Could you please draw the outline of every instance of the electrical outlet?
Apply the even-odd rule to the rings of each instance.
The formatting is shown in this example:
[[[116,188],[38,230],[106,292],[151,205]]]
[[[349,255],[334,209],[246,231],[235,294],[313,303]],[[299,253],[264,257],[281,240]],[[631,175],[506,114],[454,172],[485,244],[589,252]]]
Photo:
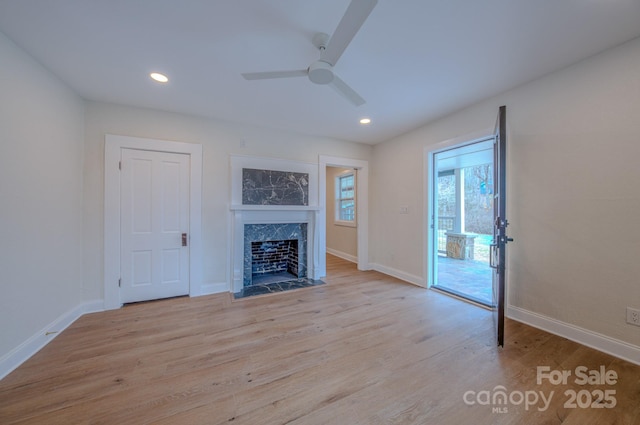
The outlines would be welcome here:
[[[627,307],[626,310],[626,320],[628,324],[637,325],[635,326],[640,326],[640,310],[629,307]]]

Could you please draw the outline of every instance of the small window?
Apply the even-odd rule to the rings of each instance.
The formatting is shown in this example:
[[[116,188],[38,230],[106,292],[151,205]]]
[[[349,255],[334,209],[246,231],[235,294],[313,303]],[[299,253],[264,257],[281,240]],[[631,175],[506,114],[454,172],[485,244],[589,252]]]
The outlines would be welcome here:
[[[351,173],[339,175],[336,179],[336,224],[355,226],[356,216],[356,198],[355,193],[356,176],[354,172],[349,172]]]

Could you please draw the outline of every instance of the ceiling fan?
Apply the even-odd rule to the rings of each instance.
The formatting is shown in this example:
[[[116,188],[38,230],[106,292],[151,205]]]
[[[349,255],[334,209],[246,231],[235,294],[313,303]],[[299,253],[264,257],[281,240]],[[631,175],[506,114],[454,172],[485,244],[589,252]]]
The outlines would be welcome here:
[[[252,80],[299,77],[307,76],[312,83],[323,85],[329,85],[349,101],[356,106],[364,104],[365,100],[333,72],[333,68],[345,50],[377,4],[377,0],[352,0],[334,33],[331,37],[324,33],[319,33],[314,36],[313,43],[320,51],[320,59],[310,64],[307,69],[295,70],[246,73],[241,74],[247,80]]]

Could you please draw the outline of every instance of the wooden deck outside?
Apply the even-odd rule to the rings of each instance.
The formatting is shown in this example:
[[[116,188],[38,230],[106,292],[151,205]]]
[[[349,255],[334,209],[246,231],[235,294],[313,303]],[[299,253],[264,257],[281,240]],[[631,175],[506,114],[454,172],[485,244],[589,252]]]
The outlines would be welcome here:
[[[7,424],[308,424],[583,424],[640,424],[640,367],[534,328],[507,319],[505,348],[494,347],[491,312],[374,272],[358,272],[352,264],[330,257],[326,285],[233,301],[228,294],[156,301],[83,316],[27,362],[0,382],[0,423]],[[537,383],[538,366],[547,366],[553,371],[573,371],[579,366],[616,372],[618,379],[614,385],[577,385],[573,375],[566,384]],[[570,391],[584,391],[583,399],[599,396],[598,390],[614,391],[615,408],[610,398],[586,407],[567,407]],[[502,391],[509,396],[503,404],[492,396]],[[532,401],[534,392],[539,397],[535,404],[526,405],[520,395]],[[544,405],[539,395],[551,400]]]

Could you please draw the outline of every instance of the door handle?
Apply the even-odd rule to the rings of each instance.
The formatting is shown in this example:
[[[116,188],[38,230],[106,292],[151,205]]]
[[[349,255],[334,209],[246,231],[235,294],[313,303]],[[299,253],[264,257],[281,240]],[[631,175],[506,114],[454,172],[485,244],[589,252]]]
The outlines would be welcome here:
[[[489,263],[490,267],[496,269],[498,268],[498,264],[495,263],[496,255],[496,251],[498,247],[498,243],[493,243],[488,247],[490,248],[489,253],[490,254]]]
[[[181,237],[182,241],[182,246],[185,247],[187,246],[187,237],[188,239],[187,233],[182,233]]]

